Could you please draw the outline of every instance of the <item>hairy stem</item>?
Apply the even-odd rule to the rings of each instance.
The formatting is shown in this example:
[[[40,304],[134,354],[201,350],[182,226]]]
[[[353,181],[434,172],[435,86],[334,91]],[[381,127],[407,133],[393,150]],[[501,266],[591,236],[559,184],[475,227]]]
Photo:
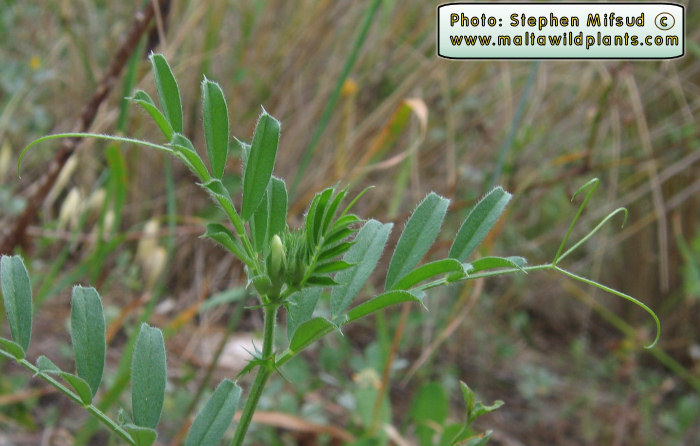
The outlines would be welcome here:
[[[275,370],[273,351],[274,337],[278,306],[274,305],[264,307],[265,314],[262,358],[264,362],[260,364],[256,377],[243,410],[231,445],[238,446],[242,445],[266,383]]]

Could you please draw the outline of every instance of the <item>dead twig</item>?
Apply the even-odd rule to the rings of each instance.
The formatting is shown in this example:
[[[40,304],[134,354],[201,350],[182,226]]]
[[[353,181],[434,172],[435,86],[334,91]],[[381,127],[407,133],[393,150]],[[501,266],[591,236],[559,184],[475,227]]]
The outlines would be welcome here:
[[[154,17],[156,8],[160,8],[164,0],[158,0],[149,3],[144,10],[136,13],[131,29],[115,54],[105,74],[99,83],[95,91],[83,108],[72,131],[77,132],[87,132],[95,119],[98,109],[113,88],[122,70],[137,47],[142,36],[146,31]],[[63,167],[79,146],[81,139],[77,138],[70,138],[63,140],[59,149],[43,175],[34,182],[29,188],[26,207],[22,214],[14,221],[11,228],[0,241],[0,254],[11,254],[17,246],[27,247],[27,228],[33,222],[40,207],[56,180]]]

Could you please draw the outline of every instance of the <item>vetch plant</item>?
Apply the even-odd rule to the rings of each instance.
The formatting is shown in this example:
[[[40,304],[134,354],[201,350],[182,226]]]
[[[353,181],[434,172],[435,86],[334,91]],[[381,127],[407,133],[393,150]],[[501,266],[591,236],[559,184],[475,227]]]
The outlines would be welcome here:
[[[255,371],[255,378],[247,396],[231,445],[242,445],[267,381],[278,369],[319,339],[384,308],[408,301],[424,305],[429,289],[482,277],[545,270],[553,270],[631,301],[651,314],[656,325],[656,336],[649,348],[658,342],[660,323],[653,311],[635,298],[573,273],[559,264],[614,216],[627,210],[615,209],[578,242],[567,248],[569,236],[599,182],[593,179],[578,190],[587,192],[551,263],[531,266],[520,256],[469,259],[505,209],[512,195],[499,187],[493,189],[474,206],[457,233],[446,258],[420,264],[439,234],[450,200],[431,192],[419,203],[407,221],[391,257],[382,293],[353,306],[381,257],[393,226],[373,219],[364,220],[351,211],[367,189],[350,199],[348,190],[330,186],[313,196],[301,228],[290,229],[287,224],[288,195],[285,181],[272,175],[280,138],[280,123],[263,109],[250,144],[230,137],[227,105],[221,87],[206,78],[201,84],[207,158],[203,160],[183,132],[182,107],[178,85],[164,56],[151,54],[158,104],[144,91],[136,91],[130,99],[149,114],[164,135],[165,143],[154,143],[125,137],[83,133],[67,133],[45,136],[29,144],[21,153],[17,169],[30,146],[56,138],[89,137],[144,146],[179,158],[198,179],[198,183],[221,209],[229,224],[209,222],[203,236],[213,240],[245,263],[249,287],[257,293],[264,318],[263,342],[241,374]],[[121,411],[116,422],[92,403],[101,382],[105,355],[105,327],[100,296],[94,288],[74,287],[71,315],[71,333],[76,363],[76,374],[63,371],[42,355],[33,364],[26,357],[31,335],[32,299],[29,277],[20,257],[2,257],[2,293],[13,340],[0,338],[0,352],[63,392],[130,445],[153,445],[163,404],[167,374],[164,340],[160,330],[143,323],[136,340],[132,358],[132,405],[130,417]],[[234,380],[223,379],[193,422],[185,445],[217,445],[231,423],[242,392]],[[491,433],[475,434],[469,427],[475,418],[496,409],[501,402],[488,406],[477,401],[466,383],[461,386],[468,414],[463,425],[451,426],[439,444],[485,445]],[[222,181],[231,142],[239,147],[243,165],[243,192],[239,209]],[[275,345],[280,309],[286,316],[287,345]],[[321,298],[330,299],[330,315],[313,316]],[[431,444],[431,433],[422,431],[420,444]]]

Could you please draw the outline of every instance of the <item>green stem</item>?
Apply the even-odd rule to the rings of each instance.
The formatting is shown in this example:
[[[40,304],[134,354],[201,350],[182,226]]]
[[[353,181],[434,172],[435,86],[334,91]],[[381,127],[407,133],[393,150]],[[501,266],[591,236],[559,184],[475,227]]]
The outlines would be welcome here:
[[[243,410],[231,445],[238,446],[242,445],[266,383],[275,370],[275,366],[273,352],[274,338],[278,306],[274,305],[264,307],[265,314],[262,359],[265,361],[259,366],[257,374]]]

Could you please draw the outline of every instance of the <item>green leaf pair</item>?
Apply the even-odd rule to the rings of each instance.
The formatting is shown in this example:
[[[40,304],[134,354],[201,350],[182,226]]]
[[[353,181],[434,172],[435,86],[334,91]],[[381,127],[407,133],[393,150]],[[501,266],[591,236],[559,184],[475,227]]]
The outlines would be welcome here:
[[[431,192],[417,207],[408,220],[395,249],[387,272],[385,288],[389,290],[408,290],[427,280],[437,276],[448,275],[446,280],[435,284],[444,284],[468,278],[469,273],[497,267],[520,267],[526,263],[523,258],[509,258],[491,257],[478,260],[472,263],[464,263],[493,227],[512,196],[498,186],[476,204],[463,223],[449,251],[448,258],[434,261],[415,268],[432,246],[439,232],[450,201]]]
[[[135,342],[131,370],[133,423],[119,424],[109,419],[92,404],[101,382],[105,363],[106,329],[102,301],[97,291],[91,287],[74,286],[71,304],[71,334],[77,373],[73,374],[62,370],[46,356],[39,356],[35,367],[25,359],[31,335],[32,315],[32,297],[30,280],[22,259],[18,256],[1,256],[0,261],[0,281],[2,286],[3,302],[7,313],[13,340],[0,338],[0,353],[15,360],[35,373],[80,404],[132,445],[151,446],[158,436],[155,430],[162,412],[167,376],[166,356],[163,335],[159,329],[142,324]],[[241,390],[233,381],[223,380],[195,419],[186,442],[188,446],[215,446],[223,436],[235,413]],[[73,388],[73,392],[48,375],[58,375]]]
[[[183,117],[181,97],[177,82],[167,61],[162,54],[151,54],[150,59],[152,66],[160,110],[147,92],[140,90],[135,91],[130,100],[144,109],[156,123],[177,156],[203,181],[207,181],[212,176],[218,179],[222,178],[225,168],[228,153],[229,135],[228,109],[223,92],[219,85],[205,78],[202,82],[203,124],[211,175],[194,148],[190,140],[183,135]]]

